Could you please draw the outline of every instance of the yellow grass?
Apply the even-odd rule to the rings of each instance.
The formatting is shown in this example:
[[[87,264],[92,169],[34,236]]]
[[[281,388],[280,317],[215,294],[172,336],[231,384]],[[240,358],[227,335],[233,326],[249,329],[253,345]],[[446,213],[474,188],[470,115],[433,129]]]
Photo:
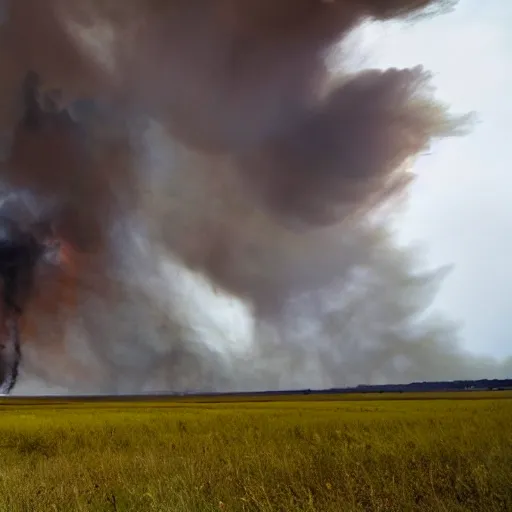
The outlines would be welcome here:
[[[170,511],[237,510],[258,511],[382,511],[433,510],[501,511],[512,510],[512,394],[507,392],[406,395],[314,396],[275,397],[276,401],[264,402],[261,397],[247,397],[244,402],[229,398],[158,400],[143,402],[80,402],[53,399],[45,401],[14,399],[0,401],[0,511]]]

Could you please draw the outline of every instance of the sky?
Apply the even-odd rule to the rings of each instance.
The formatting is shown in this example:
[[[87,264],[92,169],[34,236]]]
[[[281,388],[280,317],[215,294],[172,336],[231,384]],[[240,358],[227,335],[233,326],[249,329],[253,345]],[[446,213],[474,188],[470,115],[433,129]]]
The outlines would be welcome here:
[[[510,173],[512,134],[510,127],[512,116],[512,2],[501,0],[461,0],[453,12],[407,26],[396,24],[374,24],[360,28],[354,35],[364,47],[364,60],[353,64],[359,67],[408,67],[420,64],[433,72],[438,97],[448,102],[454,112],[476,111],[478,119],[470,134],[462,138],[447,139],[436,146],[415,165],[418,177],[412,188],[408,206],[398,224],[400,240],[406,243],[421,243],[425,250],[425,260],[428,265],[454,264],[454,269],[443,285],[434,306],[461,324],[461,345],[474,353],[499,357],[512,356],[512,264],[512,177]]]

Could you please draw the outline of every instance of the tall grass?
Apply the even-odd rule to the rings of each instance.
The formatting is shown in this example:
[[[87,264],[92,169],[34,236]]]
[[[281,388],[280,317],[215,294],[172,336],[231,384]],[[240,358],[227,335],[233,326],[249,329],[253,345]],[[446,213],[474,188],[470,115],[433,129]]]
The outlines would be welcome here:
[[[310,398],[295,401],[231,403],[140,403],[64,404],[44,407],[14,403],[0,407],[0,511],[201,511],[205,510],[290,511],[375,511],[440,510],[496,511],[512,510],[512,399],[495,399],[490,395],[479,400],[414,400],[316,401]]]

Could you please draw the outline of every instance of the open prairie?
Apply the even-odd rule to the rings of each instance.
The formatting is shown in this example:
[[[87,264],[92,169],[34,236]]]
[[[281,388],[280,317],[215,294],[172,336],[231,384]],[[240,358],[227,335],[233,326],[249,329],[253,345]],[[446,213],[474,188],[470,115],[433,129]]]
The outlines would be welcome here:
[[[388,511],[424,510],[447,511],[512,511],[512,393],[506,391],[421,394],[307,395],[150,398],[145,400],[4,398],[0,402],[0,511],[213,511],[217,510],[264,511]]]

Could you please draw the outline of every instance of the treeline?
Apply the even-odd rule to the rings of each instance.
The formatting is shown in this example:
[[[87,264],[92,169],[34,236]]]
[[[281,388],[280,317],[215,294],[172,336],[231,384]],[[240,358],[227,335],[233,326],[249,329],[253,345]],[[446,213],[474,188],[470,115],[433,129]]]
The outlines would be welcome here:
[[[108,399],[118,401],[149,399],[161,399],[165,397],[178,397],[237,396],[241,397],[248,396],[298,395],[319,394],[381,393],[426,392],[460,391],[471,390],[475,391],[482,390],[512,390],[512,379],[483,379],[479,380],[463,380],[451,381],[417,382],[406,384],[368,385],[359,385],[355,387],[323,389],[300,389],[235,392],[205,392],[200,390],[175,393],[165,391],[149,393],[121,394],[67,395],[49,395],[45,397],[37,397],[36,400],[93,401]],[[35,397],[18,397],[5,402],[29,402]]]
[[[479,380],[468,380],[421,382],[415,382],[407,384],[365,385],[359,385],[355,387],[323,389],[281,390],[246,392],[224,393],[197,393],[203,395],[235,395],[239,396],[248,395],[254,396],[256,395],[307,394],[319,394],[382,393],[405,392],[453,391],[476,390],[512,390],[512,379],[481,379]],[[186,395],[190,393],[182,393]]]
[[[421,382],[415,382],[407,384],[365,385],[359,385],[354,387],[322,389],[304,389],[276,390],[220,393],[212,392],[204,392],[198,391],[194,392],[178,393],[173,395],[194,395],[209,396],[213,395],[242,396],[274,395],[317,394],[383,393],[402,392],[456,391],[473,390],[504,390],[512,389],[512,379],[481,379],[479,380],[468,380]],[[160,395],[170,395],[165,392]]]
[[[177,395],[196,395],[207,396],[212,395],[241,396],[276,395],[289,394],[287,395],[304,394],[332,394],[369,393],[417,392],[449,391],[480,390],[512,390],[512,379],[481,379],[479,380],[468,380],[421,382],[415,382],[407,384],[365,385],[359,385],[355,387],[323,389],[270,390],[264,391],[222,393],[205,393],[199,392],[177,393]],[[168,395],[168,393],[162,393],[162,395]]]
[[[354,388],[339,390],[331,390],[337,392],[409,392],[432,391],[444,391],[465,390],[472,389],[477,390],[500,389],[512,389],[512,379],[482,379],[480,380],[466,380],[450,381],[428,382],[415,382],[407,384],[389,385],[360,385]]]

